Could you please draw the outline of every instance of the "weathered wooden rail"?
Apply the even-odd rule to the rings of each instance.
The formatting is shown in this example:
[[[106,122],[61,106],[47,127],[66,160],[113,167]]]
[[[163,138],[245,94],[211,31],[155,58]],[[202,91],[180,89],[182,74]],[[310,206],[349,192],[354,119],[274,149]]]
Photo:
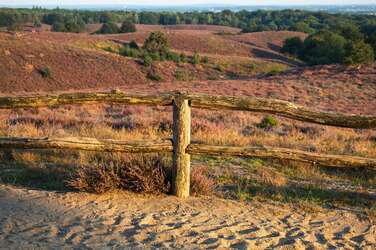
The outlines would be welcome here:
[[[343,155],[332,155],[315,153],[292,149],[271,147],[235,147],[210,145],[195,143],[190,141],[191,107],[213,109],[224,109],[271,113],[296,120],[331,126],[361,129],[376,129],[376,116],[349,115],[331,112],[317,111],[285,101],[250,97],[220,96],[177,92],[153,95],[128,95],[116,90],[108,93],[76,93],[44,96],[16,97],[0,97],[0,109],[49,107],[72,104],[88,104],[107,103],[136,105],[148,105],[173,106],[173,139],[138,141],[123,141],[88,138],[10,138],[0,138],[0,148],[29,149],[66,149],[111,152],[142,153],[161,152],[173,152],[173,162],[174,174],[173,191],[176,196],[184,198],[189,196],[190,170],[190,155],[208,155],[271,158],[306,162],[333,167],[364,167],[376,169],[376,159]]]

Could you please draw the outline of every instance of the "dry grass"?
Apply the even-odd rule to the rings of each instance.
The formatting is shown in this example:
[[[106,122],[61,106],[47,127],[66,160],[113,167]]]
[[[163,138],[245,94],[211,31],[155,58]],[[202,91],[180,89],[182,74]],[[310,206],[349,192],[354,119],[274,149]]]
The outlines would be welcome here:
[[[210,171],[208,167],[200,165],[201,166],[196,166],[192,168],[191,173],[191,187],[190,191],[192,195],[213,195],[215,192],[216,185],[217,185],[213,177],[210,177]]]
[[[95,157],[84,165],[81,165],[72,180],[68,181],[68,185],[73,188],[82,191],[100,193],[104,193],[112,190],[121,189],[139,193],[155,194],[168,193],[171,187],[170,178],[171,167],[168,161],[163,157],[156,155],[151,156],[139,155],[123,155],[119,156],[109,155],[106,157]]]

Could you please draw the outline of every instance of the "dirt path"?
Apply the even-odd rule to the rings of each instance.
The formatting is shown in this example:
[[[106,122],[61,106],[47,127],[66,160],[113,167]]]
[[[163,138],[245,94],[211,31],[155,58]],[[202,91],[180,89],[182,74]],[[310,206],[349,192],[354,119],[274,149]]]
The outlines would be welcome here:
[[[222,248],[245,249],[321,249],[326,248],[357,249],[374,249],[376,245],[376,224],[350,211],[340,210],[322,210],[310,212],[284,205],[254,202],[248,204],[214,198],[191,198],[181,202],[173,197],[142,197],[121,193],[113,193],[99,196],[87,194],[69,193],[60,193],[0,186],[0,248],[22,249],[69,248],[76,247],[81,249],[118,248],[142,249],[147,248]]]

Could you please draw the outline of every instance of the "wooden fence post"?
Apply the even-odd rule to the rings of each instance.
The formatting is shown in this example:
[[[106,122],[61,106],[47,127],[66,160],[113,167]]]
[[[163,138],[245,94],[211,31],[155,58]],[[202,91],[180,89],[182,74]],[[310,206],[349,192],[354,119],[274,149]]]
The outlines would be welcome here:
[[[173,192],[177,197],[184,198],[189,197],[190,191],[190,154],[186,153],[186,150],[190,142],[191,110],[189,102],[181,93],[175,95],[173,106],[173,174]]]

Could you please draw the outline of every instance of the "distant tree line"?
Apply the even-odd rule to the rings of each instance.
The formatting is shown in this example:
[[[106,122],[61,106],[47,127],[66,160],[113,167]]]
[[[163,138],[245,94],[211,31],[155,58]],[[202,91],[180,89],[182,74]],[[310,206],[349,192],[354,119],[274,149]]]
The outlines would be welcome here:
[[[38,19],[43,22],[52,25],[56,22],[63,22],[75,20],[88,24],[97,23],[122,23],[127,20],[136,24],[168,25],[185,24],[198,24],[221,25],[241,28],[243,32],[271,31],[282,30],[300,31],[311,34],[323,29],[331,29],[336,27],[341,24],[352,24],[368,30],[369,26],[375,27],[376,23],[376,17],[369,15],[330,14],[323,12],[312,12],[300,10],[292,10],[270,11],[263,10],[253,11],[244,11],[235,12],[228,10],[224,10],[220,12],[153,12],[143,11],[139,12],[131,11],[95,11],[75,10],[55,9],[51,10],[35,7],[31,9],[16,9],[0,8],[0,26],[9,26],[17,22],[30,22]]]
[[[51,10],[38,7],[30,9],[20,9],[0,8],[0,27],[7,27],[11,30],[17,30],[21,28],[21,23],[32,22],[39,26],[43,23],[52,25],[52,31],[65,32],[85,32],[85,24],[103,23],[102,28],[96,33],[110,33],[131,32],[135,31],[135,24],[167,25],[188,24],[222,25],[240,28],[244,32],[272,31],[285,30],[304,32],[311,35],[304,41],[286,41],[284,51],[295,55],[311,64],[334,63],[349,63],[363,61],[358,58],[366,58],[369,62],[371,47],[376,53],[376,16],[355,14],[331,14],[323,12],[313,12],[297,10],[265,11],[267,10],[249,11],[244,10],[237,12],[226,10],[219,12],[155,12],[143,11],[139,12],[131,11],[95,11],[56,9]],[[338,48],[332,51],[334,47]]]

